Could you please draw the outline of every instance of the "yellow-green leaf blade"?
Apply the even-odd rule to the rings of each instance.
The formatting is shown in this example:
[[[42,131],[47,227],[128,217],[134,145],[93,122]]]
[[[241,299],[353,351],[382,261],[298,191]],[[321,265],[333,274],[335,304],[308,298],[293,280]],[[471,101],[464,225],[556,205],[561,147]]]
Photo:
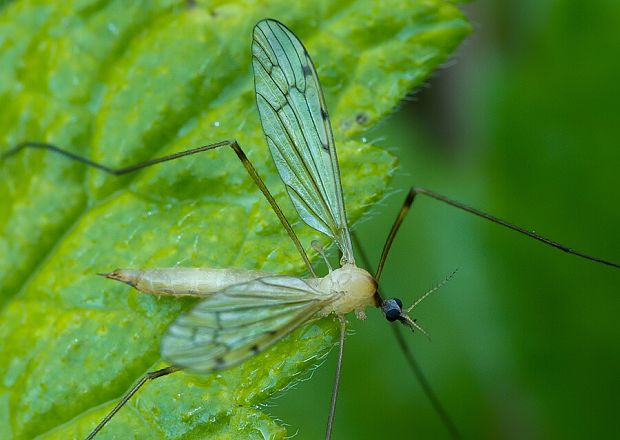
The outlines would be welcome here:
[[[231,2],[217,7],[189,6],[184,2],[136,2],[129,11],[120,0],[100,3],[67,2],[16,2],[3,8],[0,17],[1,66],[0,97],[8,103],[0,117],[2,149],[22,140],[47,140],[107,164],[122,165],[228,138],[237,138],[292,221],[305,246],[318,236],[297,220],[268,154],[254,105],[249,52],[252,25],[267,14],[289,24],[306,44],[322,80],[333,121],[349,218],[353,221],[383,193],[394,168],[394,158],[381,149],[350,139],[395,106],[405,91],[422,81],[469,30],[458,11],[449,2],[431,1],[381,3],[365,1],[324,3],[315,10],[295,9],[282,1],[259,7]],[[158,340],[169,322],[192,302],[153,298],[94,275],[118,267],[195,266],[242,267],[294,274],[303,274],[303,264],[280,225],[231,151],[214,152],[146,170],[132,177],[114,178],[50,154],[31,150],[0,164],[2,204],[0,219],[0,271],[2,363],[0,438],[30,438],[41,434],[53,439],[84,435],[141,374],[159,366]],[[299,330],[267,352],[225,373],[198,378],[181,373],[148,384],[110,426],[109,434],[159,432],[165,438],[189,438],[200,431],[222,437],[251,431],[257,424],[277,439],[283,430],[254,411],[237,410],[261,403],[305,374],[334,346],[334,323],[325,320]],[[407,28],[421,17],[436,20],[412,33]],[[381,46],[354,36],[377,33]],[[371,94],[375,79],[388,88],[375,97]],[[369,116],[352,124],[361,109]],[[371,12],[381,19],[374,21],[363,15]],[[416,54],[427,61],[413,64]]]

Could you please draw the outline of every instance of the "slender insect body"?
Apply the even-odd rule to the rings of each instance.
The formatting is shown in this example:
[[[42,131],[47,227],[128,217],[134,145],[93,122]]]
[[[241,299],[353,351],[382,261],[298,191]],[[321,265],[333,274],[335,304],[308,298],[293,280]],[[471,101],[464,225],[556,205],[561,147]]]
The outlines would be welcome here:
[[[157,269],[117,269],[102,276],[128,284],[142,292],[156,295],[177,296],[208,297],[231,286],[274,275],[263,271],[239,269],[199,268],[159,268]],[[358,317],[366,317],[363,313],[366,306],[377,306],[374,298],[377,288],[377,284],[373,277],[367,271],[352,264],[345,264],[344,266],[330,272],[327,276],[320,278],[311,278],[306,280],[309,285],[328,295],[338,295],[338,299],[327,305],[321,312],[322,316],[333,312],[339,315],[344,315],[356,310]]]
[[[332,271],[326,276],[322,278],[311,280],[310,284],[316,283],[316,288],[321,291],[334,294],[339,293],[339,297],[333,302],[327,305],[322,309],[321,313],[325,315],[333,312],[339,315],[344,315],[354,311],[359,319],[365,319],[364,309],[368,306],[376,306],[375,299],[375,294],[377,290],[377,283],[369,272],[352,264],[345,264],[340,268]]]

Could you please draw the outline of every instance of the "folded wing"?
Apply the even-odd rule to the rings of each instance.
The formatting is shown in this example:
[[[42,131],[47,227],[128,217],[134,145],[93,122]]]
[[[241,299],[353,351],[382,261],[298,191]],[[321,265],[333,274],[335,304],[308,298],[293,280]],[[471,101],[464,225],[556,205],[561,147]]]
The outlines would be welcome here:
[[[193,309],[177,318],[168,329],[162,340],[161,352],[164,359],[173,364],[198,373],[206,373],[231,367],[238,364],[270,347],[284,337],[303,324],[315,318],[320,310],[335,299],[334,295],[325,294],[318,291],[299,278],[284,276],[270,276],[230,287],[197,304]]]

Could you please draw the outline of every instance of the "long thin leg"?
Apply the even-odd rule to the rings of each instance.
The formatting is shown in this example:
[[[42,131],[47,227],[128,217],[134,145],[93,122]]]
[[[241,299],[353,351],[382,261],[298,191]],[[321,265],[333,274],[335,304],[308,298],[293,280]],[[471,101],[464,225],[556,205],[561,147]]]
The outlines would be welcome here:
[[[346,329],[346,319],[342,316],[338,316],[340,323],[340,330],[339,349],[337,362],[334,382],[331,399],[325,439],[330,440],[332,432],[337,400],[341,374],[341,370],[343,358]]]
[[[462,438],[457,428],[435,393],[406,342],[401,330],[397,325],[390,325],[398,342],[399,346],[409,365],[413,371],[425,394],[433,407],[434,410],[440,418],[442,422],[449,432],[453,439],[458,439]]]
[[[122,398],[117,404],[101,421],[90,433],[86,438],[86,440],[92,440],[95,436],[110,420],[127,402],[145,383],[154,379],[168,375],[180,370],[180,367],[171,366],[151,372],[146,373]]]
[[[379,280],[388,254],[396,234],[413,203],[417,194],[421,194],[442,202],[490,221],[522,234],[567,253],[598,263],[616,268],[620,268],[620,264],[582,253],[540,235],[534,232],[515,225],[479,210],[429,190],[417,187],[412,187],[409,192],[397,217],[390,231],[382,252],[380,261],[375,279]]]
[[[453,439],[460,439],[461,437],[456,425],[452,420],[431,386],[425,374],[414,356],[405,339],[399,326],[397,325],[391,325],[393,332],[398,344],[399,348],[406,359],[417,380],[430,403],[443,424],[449,432]],[[360,258],[368,271],[372,270],[369,260],[355,233],[353,233],[352,238],[357,247]]]
[[[413,202],[415,195],[412,188],[408,194],[390,230],[382,251],[379,264],[375,276],[375,280],[378,282],[380,278],[390,249],[395,237]]]
[[[121,168],[112,168],[62,149],[52,144],[37,142],[24,142],[19,144],[0,155],[0,159],[4,160],[27,148],[36,148],[50,151],[110,174],[117,176],[128,174],[160,163],[169,161],[218,148],[227,146],[233,149],[247,171],[261,191],[267,200],[283,226],[294,243],[312,276],[316,277],[314,271],[307,255],[292,227],[279,206],[252,164],[251,163],[244,152],[238,144],[236,140],[226,140],[220,142],[186,150],[181,152],[149,160]]]

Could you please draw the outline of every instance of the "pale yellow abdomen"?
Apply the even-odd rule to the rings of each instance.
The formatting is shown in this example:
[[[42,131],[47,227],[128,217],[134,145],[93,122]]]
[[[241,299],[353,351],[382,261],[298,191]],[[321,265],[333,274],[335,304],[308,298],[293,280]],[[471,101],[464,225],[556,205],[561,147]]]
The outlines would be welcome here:
[[[246,282],[269,275],[269,273],[254,270],[232,269],[197,268],[162,268],[158,269],[119,269],[104,275],[108,278],[124,282],[145,293],[161,295],[205,297],[222,290],[232,285]]]

